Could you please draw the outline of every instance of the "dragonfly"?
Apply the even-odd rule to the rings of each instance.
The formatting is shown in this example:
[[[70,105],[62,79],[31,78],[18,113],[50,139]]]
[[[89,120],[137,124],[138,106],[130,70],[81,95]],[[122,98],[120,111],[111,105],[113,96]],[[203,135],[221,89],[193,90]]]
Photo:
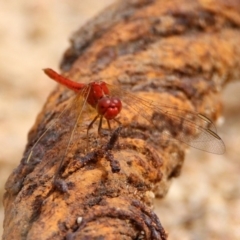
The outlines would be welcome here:
[[[102,128],[103,120],[105,120],[110,131],[112,130],[111,125],[111,121],[121,126],[121,122],[118,118],[122,111],[126,107],[135,113],[147,122],[152,128],[154,133],[158,132],[157,138],[159,141],[172,139],[178,142],[182,142],[197,149],[211,153],[218,154],[223,154],[225,151],[225,146],[223,141],[217,133],[216,127],[210,119],[204,115],[200,113],[183,109],[177,107],[158,103],[138,96],[122,89],[116,85],[110,85],[103,81],[94,81],[87,84],[76,82],[64,76],[49,68],[43,70],[45,74],[53,80],[62,85],[75,92],[76,96],[71,104],[63,110],[58,119],[64,116],[64,121],[53,122],[44,132],[35,143],[32,148],[28,157],[28,162],[31,158],[34,150],[47,131],[51,130],[54,123],[60,127],[55,126],[55,140],[63,138],[57,134],[58,129],[66,127],[65,134],[70,135],[65,150],[61,149],[61,157],[56,176],[57,176],[63,164],[63,163],[72,143],[84,137],[82,131],[85,129],[87,148],[88,150],[89,132],[95,122],[99,119],[98,128],[98,135],[102,136]],[[86,113],[85,106],[89,105],[94,110],[96,114],[87,126],[80,124],[84,121],[81,120]]]

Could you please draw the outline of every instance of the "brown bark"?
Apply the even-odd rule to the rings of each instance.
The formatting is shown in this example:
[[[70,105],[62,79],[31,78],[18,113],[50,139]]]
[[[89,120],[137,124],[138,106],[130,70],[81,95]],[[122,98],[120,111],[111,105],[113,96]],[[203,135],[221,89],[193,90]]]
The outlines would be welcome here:
[[[161,197],[166,194],[171,178],[179,175],[184,158],[185,145],[179,142],[157,142],[148,124],[142,120],[138,120],[138,115],[127,108],[123,109],[120,119],[124,126],[119,139],[111,151],[105,148],[110,141],[108,135],[99,140],[96,133],[97,125],[92,131],[90,142],[90,152],[84,157],[89,161],[85,164],[78,160],[80,155],[86,132],[74,137],[74,142],[65,156],[64,150],[68,141],[73,123],[71,119],[77,116],[79,106],[74,104],[70,112],[66,111],[56,123],[46,134],[34,150],[31,159],[28,152],[49,124],[65,107],[67,103],[72,101],[71,94],[62,88],[58,88],[49,98],[29,135],[29,140],[24,157],[7,181],[4,199],[5,214],[3,239],[141,239],[166,239],[165,233],[158,219],[151,209],[154,193]],[[183,109],[200,112],[215,120],[219,116],[221,108],[219,97],[221,89],[228,81],[240,78],[240,4],[233,0],[215,0],[207,1],[177,0],[167,1],[134,0],[130,1],[120,1],[108,8],[73,35],[71,47],[65,54],[61,65],[63,70],[68,72],[68,77],[77,81],[105,80],[114,85],[119,80],[124,88],[138,90],[137,96],[149,98],[160,104],[168,103]],[[52,183],[52,179],[62,155],[66,157],[61,171],[62,181],[58,190]],[[114,174],[109,164],[110,160],[116,160],[120,165],[121,171]],[[91,114],[82,120],[84,127],[92,117]],[[177,135],[182,129],[176,127]]]

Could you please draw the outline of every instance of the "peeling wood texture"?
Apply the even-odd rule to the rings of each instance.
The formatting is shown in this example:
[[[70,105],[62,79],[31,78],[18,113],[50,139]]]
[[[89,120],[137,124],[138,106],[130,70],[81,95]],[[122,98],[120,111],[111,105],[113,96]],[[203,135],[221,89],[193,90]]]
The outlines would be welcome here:
[[[50,96],[30,133],[25,153],[20,165],[15,169],[7,181],[4,199],[5,214],[3,239],[126,239],[166,239],[167,235],[152,209],[152,200],[155,196],[164,197],[168,189],[171,178],[179,176],[184,159],[186,144],[169,140],[157,141],[160,135],[156,135],[147,122],[127,107],[122,110],[120,118],[123,128],[118,139],[113,133],[112,137],[104,136],[100,139],[97,135],[97,123],[91,131],[89,142],[89,152],[85,154],[86,134],[85,129],[95,112],[87,113],[77,127],[80,134],[73,136],[73,141],[66,154],[65,151],[73,124],[72,119],[77,116],[80,107],[74,102],[71,111],[65,110],[60,119],[56,117],[73,101],[74,93],[59,86]],[[153,100],[160,104],[173,105],[183,109],[200,112],[215,121],[221,112],[220,92],[226,83],[240,78],[240,3],[236,0],[172,0],[168,1],[138,0],[116,2],[72,35],[70,48],[65,52],[61,65],[62,69],[68,77],[76,81],[87,82],[95,80],[104,80],[111,84],[121,84],[122,88],[132,92],[137,96]],[[55,187],[52,182],[54,174],[62,157],[65,157],[61,173],[62,180]],[[36,146],[29,158],[30,149],[41,135],[53,122],[55,123]],[[114,164],[120,165],[120,173],[112,170]],[[181,130],[179,125],[175,130],[177,136]]]

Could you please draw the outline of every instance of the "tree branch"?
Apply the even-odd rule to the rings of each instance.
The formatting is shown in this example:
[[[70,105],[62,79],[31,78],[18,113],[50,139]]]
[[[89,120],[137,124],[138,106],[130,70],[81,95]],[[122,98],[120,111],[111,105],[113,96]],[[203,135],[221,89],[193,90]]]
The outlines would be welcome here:
[[[5,215],[3,239],[100,239],[166,239],[166,235],[158,219],[151,209],[154,194],[163,197],[168,191],[170,179],[179,175],[184,158],[185,143],[163,139],[163,133],[151,128],[148,119],[140,117],[140,110],[136,113],[127,106],[123,108],[120,118],[123,128],[118,139],[113,132],[112,139],[107,135],[99,139],[97,132],[97,125],[93,128],[89,141],[89,152],[85,154],[86,133],[85,128],[95,113],[85,114],[78,126],[72,119],[77,118],[83,100],[63,88],[58,87],[50,96],[31,131],[24,156],[18,168],[13,171],[6,184],[6,192],[4,198]],[[178,108],[201,113],[214,120],[218,118],[221,108],[219,94],[225,84],[240,77],[240,33],[239,29],[240,23],[239,4],[235,1],[229,1],[227,6],[224,1],[191,1],[183,0],[163,1],[131,0],[117,2],[88,23],[73,35],[70,48],[65,53],[61,66],[68,78],[85,83],[97,80],[104,80],[115,86],[119,81],[123,88],[136,92],[133,96],[153,100],[160,105],[172,105]],[[167,119],[156,119],[165,123],[164,129],[170,128],[172,137],[181,140],[181,124],[176,126]],[[64,161],[58,188],[51,182],[62,156]],[[120,172],[115,174],[110,165],[116,161],[120,166]],[[77,126],[76,132],[65,152],[73,126]],[[49,129],[36,145],[32,147],[49,126]],[[148,107],[141,110],[144,117]],[[195,133],[190,131],[190,141]],[[149,116],[155,117],[153,109]],[[61,118],[56,117],[62,113]],[[111,149],[105,149],[109,145]],[[112,127],[116,129],[117,124]]]

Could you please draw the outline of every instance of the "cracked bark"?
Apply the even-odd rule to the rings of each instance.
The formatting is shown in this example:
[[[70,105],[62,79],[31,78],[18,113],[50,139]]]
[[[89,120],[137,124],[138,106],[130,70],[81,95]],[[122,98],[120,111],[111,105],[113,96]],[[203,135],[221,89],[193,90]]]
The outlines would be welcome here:
[[[62,192],[53,187],[52,178],[59,162],[59,154],[65,147],[71,125],[69,119],[77,113],[77,107],[73,109],[73,113],[65,114],[61,122],[48,132],[30,160],[26,162],[31,148],[49,123],[64,109],[67,103],[72,101],[72,93],[60,87],[51,94],[30,133],[25,153],[20,165],[13,171],[6,184],[6,192],[4,198],[5,215],[3,239],[157,239],[166,239],[165,233],[158,219],[151,208],[154,194],[162,198],[166,193],[171,179],[179,175],[184,158],[185,145],[181,143],[155,141],[148,125],[140,121],[134,112],[124,109],[120,116],[124,127],[119,138],[112,148],[108,154],[93,154],[102,151],[109,141],[107,135],[97,142],[96,125],[92,131],[91,146],[94,150],[87,154],[89,161],[85,164],[81,164],[78,155],[81,148],[78,143],[84,139],[84,134],[77,136],[68,154],[61,173],[64,181],[60,183]],[[87,82],[101,79],[115,85],[118,79],[122,87],[141,97],[149,98],[160,104],[165,102],[183,109],[200,112],[214,120],[218,118],[221,110],[220,93],[225,84],[240,77],[240,12],[239,1],[213,1],[191,1],[183,0],[161,1],[134,0],[115,3],[81,28],[72,36],[70,48],[66,51],[60,66],[72,80]],[[121,169],[119,173],[113,173],[109,163],[115,160],[119,163]],[[62,128],[65,123],[66,129]],[[177,128],[177,132],[182,130]]]

